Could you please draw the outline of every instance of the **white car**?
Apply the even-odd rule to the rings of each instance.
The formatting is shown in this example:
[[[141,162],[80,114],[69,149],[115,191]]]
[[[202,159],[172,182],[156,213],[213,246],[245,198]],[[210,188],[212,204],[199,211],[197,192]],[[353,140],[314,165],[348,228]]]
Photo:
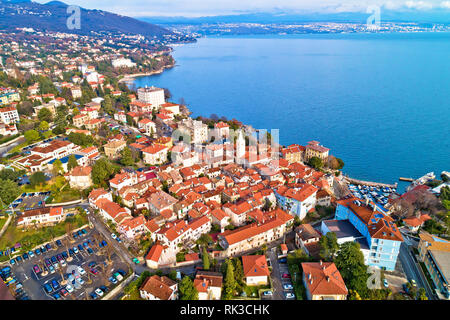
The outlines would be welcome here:
[[[77,247],[74,247],[73,250],[76,255],[79,251]]]
[[[78,266],[77,271],[78,269],[78,272],[82,275],[86,274],[86,272],[82,267]]]
[[[286,293],[285,295],[287,299],[295,298],[295,295],[292,293]]]
[[[66,286],[66,290],[70,293],[72,293],[74,290],[74,288],[70,285],[69,284]]]
[[[113,233],[112,232],[111,236],[114,240],[115,239],[118,237]]]
[[[100,288],[96,288],[98,289],[95,289],[95,293],[99,296],[100,296],[100,297],[104,295],[104,293]]]
[[[81,285],[82,285],[86,282],[80,277],[75,280]]]

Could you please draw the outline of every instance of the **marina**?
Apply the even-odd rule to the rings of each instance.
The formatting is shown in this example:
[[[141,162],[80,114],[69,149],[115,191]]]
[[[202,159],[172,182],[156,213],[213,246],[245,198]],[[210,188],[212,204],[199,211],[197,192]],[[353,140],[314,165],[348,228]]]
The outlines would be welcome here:
[[[362,200],[367,200],[372,201],[378,205],[383,208],[386,206],[391,195],[397,192],[396,187],[381,186],[377,186],[362,184],[349,184],[348,187],[352,195]]]

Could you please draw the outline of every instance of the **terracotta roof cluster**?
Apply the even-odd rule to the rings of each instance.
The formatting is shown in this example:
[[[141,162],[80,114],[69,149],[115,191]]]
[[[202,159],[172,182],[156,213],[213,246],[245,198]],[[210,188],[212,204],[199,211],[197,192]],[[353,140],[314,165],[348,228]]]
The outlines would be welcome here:
[[[221,273],[205,271],[198,271],[194,280],[194,286],[197,290],[198,292],[202,292],[206,293],[210,287],[222,288],[223,277]]]
[[[344,281],[341,275],[333,262],[311,262],[307,263],[301,263],[306,284],[311,295],[347,295],[348,291]]]
[[[242,263],[243,267],[244,277],[253,277],[266,276],[270,276],[270,271],[269,271],[265,255],[250,255],[248,256],[242,256]]]
[[[352,211],[367,227],[371,237],[373,238],[398,241],[403,241],[403,238],[393,219],[385,214],[378,210],[376,206],[372,201],[367,204],[361,203],[361,199],[354,197],[343,200],[337,201],[337,203],[346,207]]]
[[[153,275],[145,280],[140,289],[141,290],[146,292],[152,295],[160,300],[168,300],[172,295],[174,291],[171,287],[177,285],[174,281],[165,276],[160,277],[156,275]]]
[[[281,186],[281,187],[277,189],[277,193],[284,197],[294,199],[300,202],[303,202],[318,191],[318,189],[312,185],[308,184],[300,184],[300,187],[296,188],[290,188],[286,186]]]

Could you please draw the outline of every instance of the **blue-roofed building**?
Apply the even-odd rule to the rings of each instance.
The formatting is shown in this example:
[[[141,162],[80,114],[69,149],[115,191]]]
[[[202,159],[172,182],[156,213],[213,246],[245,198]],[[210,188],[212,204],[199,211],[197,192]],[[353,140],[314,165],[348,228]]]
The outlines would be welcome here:
[[[385,214],[378,206],[371,202],[362,203],[359,198],[351,198],[339,201],[338,200],[335,217],[336,220],[346,220],[351,223],[356,230],[364,237],[367,247],[361,249],[365,257],[365,263],[369,266],[377,267],[391,271],[395,269],[397,258],[403,238],[393,219]],[[354,240],[363,243],[361,237]]]
[[[85,166],[89,160],[87,156],[79,154],[72,154],[74,155],[76,160],[77,160],[78,165],[83,166]],[[59,159],[61,161],[64,171],[68,171],[68,167],[67,167],[70,155],[68,156],[66,156]],[[53,163],[58,159],[53,159],[47,164],[52,167],[53,166]]]

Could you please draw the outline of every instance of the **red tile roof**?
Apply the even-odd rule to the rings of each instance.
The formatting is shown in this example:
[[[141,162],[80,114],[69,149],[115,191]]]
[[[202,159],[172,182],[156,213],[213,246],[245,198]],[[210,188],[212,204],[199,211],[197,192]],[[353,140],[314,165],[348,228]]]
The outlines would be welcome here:
[[[347,295],[348,291],[345,284],[343,279],[336,267],[334,263],[330,262],[324,262],[320,263],[314,262],[304,263],[301,264],[303,271],[304,276],[306,280],[306,284],[311,295]]]

